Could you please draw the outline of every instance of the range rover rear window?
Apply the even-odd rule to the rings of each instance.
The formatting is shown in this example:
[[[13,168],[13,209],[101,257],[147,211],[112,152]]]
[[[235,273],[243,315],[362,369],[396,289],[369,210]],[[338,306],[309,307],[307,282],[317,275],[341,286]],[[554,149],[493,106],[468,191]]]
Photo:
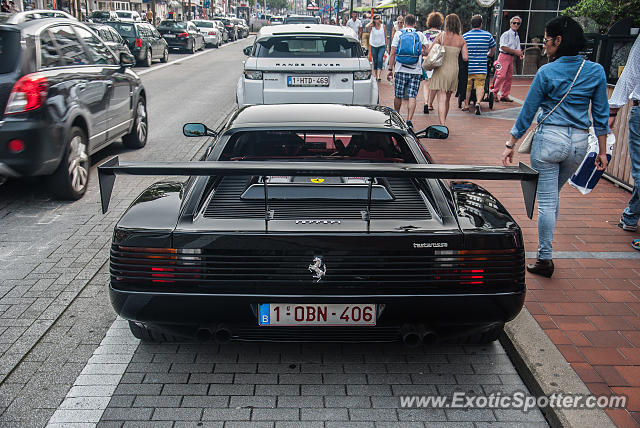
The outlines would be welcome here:
[[[20,46],[20,33],[16,31],[0,31],[0,58],[3,58],[0,62],[0,74],[6,74],[12,72],[16,69],[19,58]]]
[[[256,53],[256,57],[283,58],[301,57],[318,58],[352,58],[360,56],[360,49],[359,44],[342,37],[320,36],[285,36],[281,37],[274,37],[258,42]]]

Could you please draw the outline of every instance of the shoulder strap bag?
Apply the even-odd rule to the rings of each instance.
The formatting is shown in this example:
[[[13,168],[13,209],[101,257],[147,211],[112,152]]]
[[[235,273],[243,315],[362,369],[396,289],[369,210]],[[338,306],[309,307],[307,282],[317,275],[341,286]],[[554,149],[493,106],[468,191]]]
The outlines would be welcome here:
[[[562,98],[546,116],[539,122],[537,124],[534,130],[529,132],[526,136],[522,141],[518,149],[519,153],[529,154],[531,151],[532,142],[535,134],[540,126],[556,109],[564,100],[567,96],[573,87],[583,67],[586,60],[583,60],[568,90]]]
[[[443,62],[445,54],[445,50],[444,41],[442,43],[438,42],[438,37],[444,33],[442,31],[436,38],[431,46],[430,50],[427,56],[424,60],[422,65],[424,70],[430,71],[436,68],[441,66]]]

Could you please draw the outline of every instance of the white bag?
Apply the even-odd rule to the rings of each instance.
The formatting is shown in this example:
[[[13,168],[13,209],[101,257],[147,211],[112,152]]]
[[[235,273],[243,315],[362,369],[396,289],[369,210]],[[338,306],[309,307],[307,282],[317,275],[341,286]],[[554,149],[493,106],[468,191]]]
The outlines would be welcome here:
[[[382,70],[387,70],[388,68],[389,57],[386,51],[385,50],[383,57],[383,65]]]
[[[568,181],[567,183],[585,195],[591,192],[604,172],[596,169],[595,160],[599,152],[599,147],[598,140],[593,127],[590,127],[588,139],[589,143],[586,155],[582,162],[576,171]],[[607,159],[611,160],[612,150],[616,140],[614,134],[611,133],[607,135],[606,148]]]

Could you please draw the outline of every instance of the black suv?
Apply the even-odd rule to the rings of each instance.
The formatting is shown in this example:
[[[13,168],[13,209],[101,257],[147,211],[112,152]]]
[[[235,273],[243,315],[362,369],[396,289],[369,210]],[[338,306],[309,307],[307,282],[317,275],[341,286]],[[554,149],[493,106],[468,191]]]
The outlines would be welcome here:
[[[147,142],[147,115],[145,90],[138,76],[127,68],[133,64],[132,55],[123,52],[119,60],[89,28],[80,22],[60,19],[41,19],[14,25],[0,25],[0,50],[2,57],[0,64],[0,177],[51,176],[45,181],[55,196],[62,199],[78,199],[85,193],[89,179],[90,155],[121,138],[127,148],[142,148]]]
[[[168,61],[168,51],[169,47],[160,33],[150,24],[143,22],[114,22],[110,21],[104,23],[115,29],[126,42],[136,61],[136,65],[151,66],[153,59],[159,59],[163,63]]]

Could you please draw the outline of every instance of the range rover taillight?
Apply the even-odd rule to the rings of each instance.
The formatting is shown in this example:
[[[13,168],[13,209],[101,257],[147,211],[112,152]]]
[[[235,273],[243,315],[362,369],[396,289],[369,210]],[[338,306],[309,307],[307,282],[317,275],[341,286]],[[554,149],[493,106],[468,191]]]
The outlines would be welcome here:
[[[14,85],[10,94],[5,110],[5,114],[15,114],[38,109],[42,106],[47,96],[49,85],[47,78],[40,73],[33,73],[21,77]]]

